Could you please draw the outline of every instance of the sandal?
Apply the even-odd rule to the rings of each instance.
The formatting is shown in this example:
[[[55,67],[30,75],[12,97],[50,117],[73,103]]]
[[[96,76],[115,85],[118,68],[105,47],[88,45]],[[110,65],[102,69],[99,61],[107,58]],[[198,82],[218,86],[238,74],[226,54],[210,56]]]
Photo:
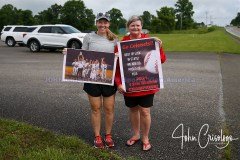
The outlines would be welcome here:
[[[151,150],[152,146],[149,142],[147,143],[143,143],[143,151],[147,151]]]
[[[137,139],[132,138],[130,139],[126,142],[127,147],[128,146],[131,146],[137,143],[140,139],[141,138]]]

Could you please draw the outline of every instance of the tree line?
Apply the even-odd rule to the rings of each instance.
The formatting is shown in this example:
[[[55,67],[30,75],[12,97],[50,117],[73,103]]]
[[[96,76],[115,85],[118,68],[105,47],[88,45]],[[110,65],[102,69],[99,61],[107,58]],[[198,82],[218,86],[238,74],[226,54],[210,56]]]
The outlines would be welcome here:
[[[3,6],[0,10],[0,29],[5,25],[29,25],[52,24],[66,24],[71,25],[77,28],[82,31],[86,31],[95,30],[95,16],[92,9],[87,8],[82,0],[68,0],[63,6],[61,5],[55,4],[33,16],[32,10],[26,10],[18,9],[11,4],[7,4]],[[174,29],[181,30],[196,28],[197,24],[193,19],[193,15],[194,13],[193,8],[193,4],[188,0],[178,0],[175,5],[175,8],[165,6],[156,11],[156,16],[152,14],[148,11],[144,11],[141,16],[144,22],[143,28],[148,30],[152,33],[160,33],[173,31]],[[110,13],[111,19],[111,30],[116,33],[118,33],[120,28],[125,28],[126,20],[120,10],[116,8],[113,8],[107,12]]]
[[[230,24],[234,26],[240,26],[240,12],[238,12],[236,17],[232,20]]]

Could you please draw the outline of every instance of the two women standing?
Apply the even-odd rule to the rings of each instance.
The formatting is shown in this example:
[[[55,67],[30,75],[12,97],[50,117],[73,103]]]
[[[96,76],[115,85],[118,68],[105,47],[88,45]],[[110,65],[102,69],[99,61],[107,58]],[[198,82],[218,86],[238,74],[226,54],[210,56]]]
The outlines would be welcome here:
[[[115,86],[110,86],[98,84],[91,84],[85,83],[83,89],[88,95],[89,100],[91,107],[91,120],[94,133],[95,137],[94,140],[94,145],[96,148],[113,147],[114,143],[111,134],[113,124],[114,112],[115,94],[117,90],[124,96],[125,104],[129,109],[129,115],[133,133],[131,137],[126,143],[127,146],[132,146],[141,139],[143,146],[142,145],[144,151],[148,151],[152,147],[149,140],[149,134],[151,123],[151,119],[150,108],[153,104],[154,94],[160,90],[157,89],[155,90],[127,93],[123,90],[121,79],[119,64],[117,64],[116,72],[115,77]],[[116,45],[117,40],[117,36],[112,33],[109,29],[110,25],[110,15],[107,13],[98,13],[96,20],[97,31],[93,33],[89,33],[84,37],[82,49],[87,50],[91,50],[103,52],[112,52],[113,54],[118,52]],[[151,38],[146,34],[142,33],[143,20],[138,16],[132,16],[127,23],[127,28],[130,34],[123,37],[122,41],[135,40],[133,39]],[[102,107],[104,112],[105,118],[105,135],[103,139],[100,133],[101,125],[101,109]],[[154,39],[159,42],[160,46],[161,62],[164,63],[166,59],[166,57],[161,46],[162,46],[162,41],[156,38]]]

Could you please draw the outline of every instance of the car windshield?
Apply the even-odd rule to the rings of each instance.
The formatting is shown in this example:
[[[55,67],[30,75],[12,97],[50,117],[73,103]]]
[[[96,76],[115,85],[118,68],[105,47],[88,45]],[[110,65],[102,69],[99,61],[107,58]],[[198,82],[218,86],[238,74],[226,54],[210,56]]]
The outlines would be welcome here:
[[[76,33],[82,33],[80,31],[75,28],[71,26],[65,26],[61,27],[67,34]]]

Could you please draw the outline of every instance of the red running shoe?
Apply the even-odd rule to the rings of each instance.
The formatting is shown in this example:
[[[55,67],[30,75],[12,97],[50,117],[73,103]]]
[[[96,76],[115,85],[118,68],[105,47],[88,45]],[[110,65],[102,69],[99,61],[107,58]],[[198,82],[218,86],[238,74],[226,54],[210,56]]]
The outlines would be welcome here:
[[[111,134],[107,134],[106,136],[105,134],[105,140],[104,138],[105,144],[105,146],[109,148],[115,147],[114,146],[114,144]]]
[[[100,136],[96,136],[94,140],[94,147],[96,148],[103,149],[104,148],[104,144],[102,140],[102,137]]]

